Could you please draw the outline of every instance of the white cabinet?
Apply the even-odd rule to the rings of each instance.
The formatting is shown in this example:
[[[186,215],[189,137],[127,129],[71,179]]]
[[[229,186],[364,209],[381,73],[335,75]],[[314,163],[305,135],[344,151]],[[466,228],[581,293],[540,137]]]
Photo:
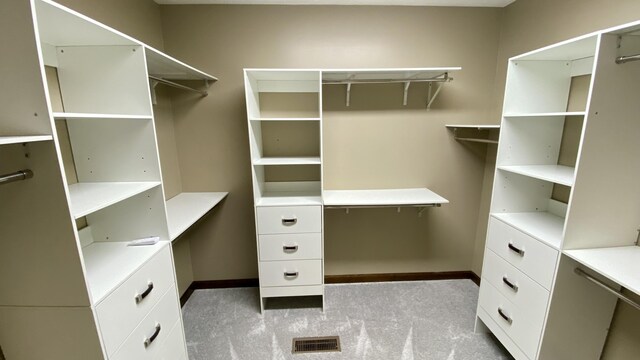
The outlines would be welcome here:
[[[638,180],[640,165],[632,157],[640,152],[638,113],[640,106],[633,98],[640,94],[640,62],[616,64],[617,56],[640,54],[637,32],[640,24],[636,23],[587,35],[512,58],[509,62],[500,137],[479,299],[477,329],[489,328],[517,359],[596,359],[600,357],[617,299],[611,294],[622,286],[637,292],[625,277],[611,274],[634,273],[633,257],[638,247],[634,245],[640,213]],[[581,277],[583,272],[610,288],[608,292]],[[600,267],[605,258],[617,268],[613,273]],[[576,87],[585,83],[586,91]],[[575,98],[581,92],[585,98]],[[617,258],[606,257],[615,253]]]
[[[159,160],[149,77],[170,73],[173,79],[216,80],[210,76],[152,49],[140,42],[48,0],[2,2],[0,6],[1,22],[15,25],[12,32],[0,34],[0,38],[14,50],[0,57],[1,101],[0,126],[0,175],[33,173],[24,180],[0,184],[0,343],[5,356],[11,359],[187,359],[170,239],[173,234],[169,229]],[[156,245],[126,246],[129,240],[156,235],[160,240]]]

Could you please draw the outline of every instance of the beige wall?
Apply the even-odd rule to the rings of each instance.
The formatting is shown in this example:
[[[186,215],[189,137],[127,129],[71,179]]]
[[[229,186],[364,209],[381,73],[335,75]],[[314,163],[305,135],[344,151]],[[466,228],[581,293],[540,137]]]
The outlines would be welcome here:
[[[326,274],[336,274],[468,270],[473,258],[477,217],[483,174],[485,146],[466,146],[456,142],[444,127],[444,123],[484,123],[490,110],[499,33],[500,9],[449,8],[306,6],[162,6],[166,50],[219,78],[208,97],[197,101],[189,94],[174,101],[175,128],[184,190],[230,191],[229,197],[217,213],[191,233],[193,270],[196,280],[254,278],[257,272],[246,115],[243,92],[242,69],[246,67],[315,68],[462,66],[463,70],[453,75],[455,80],[446,86],[430,113],[424,109],[427,88],[412,84],[409,109],[402,109],[402,86],[372,88],[353,86],[351,110],[344,109],[344,87],[325,87],[324,155],[326,188],[375,188],[427,186],[450,200],[451,204],[427,210],[419,218],[415,209],[405,209],[399,214],[393,209],[339,211],[327,209],[325,221]]]
[[[512,56],[560,41],[601,29],[637,20],[640,16],[640,0],[618,0],[614,1],[598,0],[518,0],[504,10],[496,76],[493,118],[500,117],[506,74],[507,59]],[[624,360],[637,358],[640,353],[640,342],[637,337],[640,332],[640,312],[623,303],[619,303],[616,311],[602,359],[611,360]],[[490,192],[490,184],[484,184],[483,193]],[[484,244],[484,234],[479,234],[479,240]]]
[[[163,49],[162,27],[160,13],[160,6],[151,0],[55,0],[60,4],[68,7],[98,21],[103,23],[154,47],[161,50]]]

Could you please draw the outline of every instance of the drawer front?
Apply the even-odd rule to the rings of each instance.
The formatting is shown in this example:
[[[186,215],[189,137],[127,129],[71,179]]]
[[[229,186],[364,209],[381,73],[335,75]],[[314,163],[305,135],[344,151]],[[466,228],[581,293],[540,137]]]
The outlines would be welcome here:
[[[127,337],[156,304],[162,296],[174,283],[173,271],[169,246],[165,246],[162,250],[153,257],[105,299],[96,306],[96,310],[101,332],[107,353],[111,355],[117,350]]]
[[[179,319],[179,314],[180,308],[176,292],[175,287],[171,287],[163,296],[156,306],[150,312],[140,323],[125,341],[121,348],[117,351],[113,357],[114,360],[155,360],[160,359],[164,344],[169,341],[172,327]],[[149,343],[145,347],[145,342]]]
[[[493,252],[492,250],[488,249],[485,254],[482,276],[483,280],[489,281],[503,296],[519,308],[533,312],[536,316],[545,317],[550,292],[547,290]]]
[[[505,298],[493,285],[484,280],[481,285],[479,299],[479,305],[492,319],[513,341],[529,358],[535,359],[541,335],[544,318],[536,315],[526,309],[521,309]]]
[[[260,260],[263,261],[286,260],[322,259],[322,238],[321,233],[303,233],[301,234],[271,234],[259,236]]]
[[[322,212],[320,206],[293,206],[289,207],[257,207],[257,225],[259,234],[273,234],[296,233],[321,233],[321,220]]]
[[[262,287],[288,286],[311,285],[319,285],[323,283],[322,272],[322,267],[321,260],[305,260],[301,261],[285,261],[259,262],[260,270],[260,283]]]
[[[487,246],[497,254],[547,289],[550,289],[554,275],[556,263],[558,255],[558,251],[548,246],[495,218],[491,218],[487,238]]]
[[[180,320],[178,319],[169,333],[166,340],[162,345],[159,354],[159,360],[170,360],[181,359],[185,358],[187,354],[185,344],[183,328],[182,328]]]

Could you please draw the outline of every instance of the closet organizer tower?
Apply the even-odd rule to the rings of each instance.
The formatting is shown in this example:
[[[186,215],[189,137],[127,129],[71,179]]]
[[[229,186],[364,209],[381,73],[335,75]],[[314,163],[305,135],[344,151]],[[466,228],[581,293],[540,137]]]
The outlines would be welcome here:
[[[0,38],[7,48],[0,57],[0,79],[3,95],[0,101],[0,345],[6,359],[155,359],[187,359],[183,327],[177,290],[153,115],[150,75],[162,82],[166,79],[216,80],[140,42],[48,0],[27,1],[1,1],[0,6]],[[156,235],[161,240],[153,245],[127,246],[129,240]],[[63,104],[64,112],[53,112]]]
[[[477,314],[477,329],[489,328],[516,359],[599,359],[618,298],[628,301],[621,288],[640,295],[640,248],[637,243],[640,220],[640,162],[636,159],[640,151],[640,123],[639,119],[640,69],[640,52],[640,22],[586,35],[509,59],[504,105]]]

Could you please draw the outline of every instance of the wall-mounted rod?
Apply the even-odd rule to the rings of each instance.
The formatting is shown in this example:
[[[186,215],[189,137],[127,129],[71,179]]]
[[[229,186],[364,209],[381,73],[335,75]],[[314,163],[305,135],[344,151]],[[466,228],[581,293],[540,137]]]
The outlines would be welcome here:
[[[621,56],[617,57],[614,61],[618,64],[622,64],[633,61],[637,61],[640,60],[640,54],[635,54],[637,55]]]
[[[413,207],[417,208],[432,207],[441,207],[441,203],[431,203],[427,204],[400,204],[378,205],[325,205],[324,208],[329,209],[350,209],[357,208],[355,209],[378,208],[392,208]]]
[[[616,297],[632,306],[638,310],[640,310],[640,304],[631,299],[617,290],[612,288],[598,279],[591,276],[581,269],[576,267],[575,273],[581,276],[616,296]]]
[[[149,79],[158,83],[160,83],[174,87],[189,91],[198,93],[202,95],[203,96],[207,96],[208,92],[204,90],[201,90],[189,87],[172,81],[161,78],[155,76],[149,75]]]
[[[33,172],[28,169],[24,169],[26,170],[21,170],[14,173],[4,175],[0,175],[0,185],[1,185],[22,180],[28,179],[33,177]]]
[[[400,83],[404,83],[409,82],[413,83],[424,82],[446,82],[454,80],[446,74],[442,77],[427,79],[370,79],[365,80],[365,79],[360,80],[356,79],[342,80],[335,81],[329,80],[323,80],[323,85],[342,85],[350,83],[357,84],[377,84]]]

